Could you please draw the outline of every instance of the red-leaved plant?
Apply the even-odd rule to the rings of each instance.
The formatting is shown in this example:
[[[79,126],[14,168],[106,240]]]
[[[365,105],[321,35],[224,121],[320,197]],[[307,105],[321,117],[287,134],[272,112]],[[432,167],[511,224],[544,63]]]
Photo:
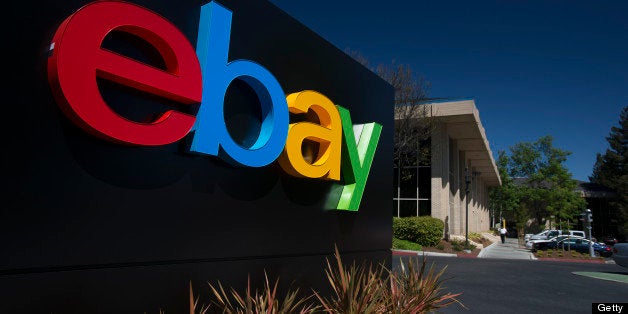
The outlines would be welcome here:
[[[425,313],[457,303],[464,307],[457,299],[462,293],[453,294],[449,292],[443,294],[443,283],[446,281],[442,277],[446,269],[446,267],[435,273],[433,263],[426,273],[426,260],[424,255],[420,268],[417,270],[415,265],[411,260],[406,266],[402,259],[400,263],[401,272],[389,272],[389,277],[390,287],[385,294],[386,313]]]
[[[271,285],[266,272],[264,286],[261,292],[251,290],[250,277],[244,294],[240,293],[231,287],[228,293],[219,281],[216,285],[209,283],[212,300],[209,306],[198,306],[198,299],[194,300],[192,288],[190,283],[190,314],[205,314],[210,312],[227,313],[264,313],[268,314],[291,313],[341,313],[345,314],[380,313],[425,313],[457,303],[464,307],[457,298],[461,293],[444,292],[443,283],[447,280],[443,277],[446,267],[437,272],[433,265],[426,269],[426,259],[424,255],[420,267],[411,261],[405,265],[402,259],[399,271],[392,271],[381,265],[358,266],[354,261],[348,269],[344,264],[336,246],[334,255],[335,263],[327,260],[325,272],[332,292],[330,296],[324,296],[315,291],[308,297],[299,297],[299,289],[287,291],[283,300],[277,295],[278,279]],[[318,304],[310,302],[313,298]]]
[[[455,298],[462,294],[443,293],[444,274],[446,267],[438,272],[434,272],[434,264],[426,272],[426,260],[424,255],[421,267],[417,270],[415,264],[411,261],[407,265],[401,260],[401,271],[395,272],[387,269],[382,265],[376,268],[371,266],[357,266],[353,264],[347,269],[343,264],[338,249],[335,247],[335,263],[333,267],[328,259],[326,273],[333,292],[331,297],[326,298],[314,292],[325,313],[424,313],[456,303],[464,306]]]
[[[198,306],[198,300],[192,298],[193,293],[190,289],[190,314],[204,314],[210,311],[215,312],[231,314],[257,313],[276,314],[287,314],[298,313],[302,314],[311,313],[315,313],[319,307],[308,302],[313,296],[303,297],[299,297],[299,289],[288,291],[282,301],[278,296],[277,291],[279,279],[275,281],[272,287],[266,273],[264,273],[265,277],[265,281],[264,286],[261,292],[258,291],[252,292],[250,278],[248,278],[246,292],[242,294],[231,288],[228,293],[219,281],[217,285],[209,284],[212,293],[212,302],[207,306],[202,306],[197,313],[196,309]]]

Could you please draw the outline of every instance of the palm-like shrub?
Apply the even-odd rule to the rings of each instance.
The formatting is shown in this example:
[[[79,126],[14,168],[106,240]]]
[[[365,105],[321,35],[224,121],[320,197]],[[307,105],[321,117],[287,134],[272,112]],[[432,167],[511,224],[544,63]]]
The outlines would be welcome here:
[[[264,273],[265,277],[264,287],[260,293],[257,289],[253,294],[251,287],[250,278],[247,282],[247,287],[244,295],[231,288],[228,293],[219,281],[216,285],[209,283],[213,298],[212,303],[208,306],[203,306],[200,310],[199,314],[204,314],[208,312],[216,312],[229,314],[260,313],[273,314],[314,313],[318,307],[309,302],[312,296],[303,298],[299,297],[299,289],[288,291],[282,301],[278,296],[277,291],[279,279],[275,281],[272,287],[266,273]],[[194,302],[193,308],[197,307],[197,302]],[[193,310],[191,314],[196,314]]]
[[[427,270],[425,255],[418,270],[412,261],[406,265],[401,261],[400,272],[394,272],[385,268],[384,266],[374,267],[356,266],[354,262],[348,269],[344,266],[336,247],[334,267],[328,260],[326,273],[333,292],[331,297],[326,298],[315,293],[322,306],[323,311],[327,313],[404,313],[425,313],[457,303],[464,307],[456,298],[462,293],[453,294],[444,292],[443,284],[446,280],[442,278],[446,267],[436,273],[433,263]]]
[[[335,263],[332,265],[328,259],[326,271],[327,278],[332,290],[332,295],[329,297],[323,297],[319,293],[313,292],[321,304],[324,312],[329,313],[357,314],[358,313],[381,313],[384,308],[382,301],[385,291],[385,286],[382,278],[385,274],[385,268],[381,267],[377,268],[370,265],[368,267],[364,265],[358,266],[354,262],[347,270],[342,261],[338,250],[336,246],[335,251]]]
[[[264,313],[269,314],[292,313],[334,313],[351,314],[374,313],[425,313],[457,303],[464,307],[457,299],[462,293],[444,292],[443,283],[447,280],[443,278],[446,267],[436,272],[433,264],[427,269],[425,255],[419,268],[411,261],[406,264],[401,260],[400,271],[393,271],[380,264],[376,266],[363,264],[359,266],[354,262],[347,268],[344,263],[336,246],[333,263],[328,258],[325,271],[331,290],[330,296],[324,296],[315,291],[309,297],[299,297],[299,289],[288,291],[282,301],[277,295],[278,279],[271,285],[266,272],[264,286],[261,292],[252,292],[250,278],[245,293],[240,293],[232,288],[227,291],[219,281],[216,285],[210,284],[212,301],[209,306],[203,306],[198,309],[198,299],[194,301],[192,288],[190,284],[190,314],[204,314],[212,312],[235,314]],[[312,299],[320,304],[312,304]]]
[[[446,281],[442,277],[445,271],[446,267],[437,272],[435,272],[433,263],[427,271],[426,268],[426,260],[424,256],[421,266],[417,271],[415,264],[411,261],[406,265],[400,260],[401,272],[389,272],[390,288],[386,290],[384,297],[384,302],[386,305],[386,313],[425,313],[457,303],[464,307],[456,298],[462,293],[453,294],[449,292],[444,293],[443,283]]]

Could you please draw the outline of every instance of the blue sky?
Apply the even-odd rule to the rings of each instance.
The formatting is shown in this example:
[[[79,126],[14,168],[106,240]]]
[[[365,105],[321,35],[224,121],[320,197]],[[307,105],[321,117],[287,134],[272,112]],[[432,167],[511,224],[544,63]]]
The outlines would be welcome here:
[[[521,141],[533,141],[544,135],[553,135],[555,146],[572,152],[566,164],[575,179],[586,180],[591,173],[596,153],[605,151],[608,146],[605,139],[611,127],[617,125],[622,107],[628,105],[628,1],[549,1],[545,0],[463,1],[401,1],[369,2],[353,0],[336,1],[270,0],[276,5],[342,50],[349,49],[358,51],[375,64],[406,63],[431,83],[430,97],[474,98],[494,154]]]

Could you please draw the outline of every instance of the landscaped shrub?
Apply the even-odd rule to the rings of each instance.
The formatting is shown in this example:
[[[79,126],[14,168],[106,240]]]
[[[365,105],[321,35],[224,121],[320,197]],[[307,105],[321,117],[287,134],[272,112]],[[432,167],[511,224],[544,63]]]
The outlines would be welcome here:
[[[410,259],[406,265],[401,258],[400,261],[401,271],[397,272],[390,272],[389,277],[390,289],[385,289],[384,298],[386,305],[380,313],[432,313],[441,308],[446,307],[454,303],[460,304],[463,308],[469,310],[456,298],[463,293],[444,293],[443,283],[446,279],[441,278],[445,271],[446,267],[437,272],[434,269],[434,264],[428,269],[426,269],[426,259],[423,258],[421,266],[417,265]]]
[[[319,307],[310,303],[311,296],[304,298],[298,297],[299,289],[289,291],[282,299],[278,295],[277,291],[278,283],[278,278],[272,286],[265,272],[265,282],[262,291],[252,291],[250,277],[244,294],[232,289],[226,290],[219,281],[216,286],[209,283],[213,298],[211,306],[202,306],[198,314],[204,314],[211,310],[212,306],[221,313],[231,314],[250,313],[261,313],[284,314],[301,313],[299,314],[315,313]],[[195,309],[198,306],[197,301],[191,299],[189,304]],[[194,309],[192,313],[198,313]],[[193,295],[191,290],[190,296]]]
[[[327,267],[325,271],[329,283],[333,293],[327,297],[314,292],[316,297],[319,301],[324,313],[376,313],[385,307],[383,300],[387,286],[384,280],[388,270],[383,267],[374,265],[358,265],[354,262],[348,268],[342,261],[338,250],[336,246],[335,253],[335,263],[330,262],[327,258]]]
[[[465,241],[451,240],[452,248],[456,251],[469,250],[473,250],[477,247],[476,246],[470,243],[467,245]]]
[[[481,242],[483,238],[483,236],[479,233],[475,232],[471,232],[468,234],[468,238],[473,241],[476,242]]]
[[[466,309],[456,298],[462,293],[445,292],[442,286],[446,279],[442,278],[446,267],[436,273],[433,263],[430,268],[426,268],[426,258],[422,259],[420,266],[409,260],[407,264],[400,259],[400,270],[395,272],[386,269],[382,266],[376,267],[357,266],[353,264],[347,268],[341,260],[338,250],[336,249],[335,257],[336,263],[332,264],[328,260],[326,272],[328,281],[333,291],[332,297],[326,298],[315,293],[321,304],[324,313],[431,313],[438,309],[457,303]]]
[[[393,219],[393,236],[399,239],[406,240],[417,243],[424,247],[437,245],[442,237],[444,228],[444,223],[439,219],[429,216],[422,216],[418,217],[401,217],[403,218],[395,217]]]
[[[199,305],[198,297],[195,297],[191,284],[189,296],[190,314],[226,313],[230,314],[253,313],[281,314],[298,313],[429,313],[456,303],[467,309],[457,298],[461,293],[446,292],[442,284],[448,279],[443,277],[446,267],[436,272],[433,262],[431,267],[426,268],[426,258],[418,262],[400,260],[400,269],[394,272],[381,265],[357,265],[355,262],[348,266],[341,260],[339,251],[336,247],[333,261],[327,259],[326,276],[331,289],[331,295],[322,295],[313,290],[313,295],[303,297],[298,296],[298,289],[289,291],[283,298],[277,294],[277,280],[273,285],[266,275],[263,290],[253,292],[249,281],[245,292],[239,292],[232,288],[225,288],[219,282],[216,286],[210,283],[212,301],[210,305]]]

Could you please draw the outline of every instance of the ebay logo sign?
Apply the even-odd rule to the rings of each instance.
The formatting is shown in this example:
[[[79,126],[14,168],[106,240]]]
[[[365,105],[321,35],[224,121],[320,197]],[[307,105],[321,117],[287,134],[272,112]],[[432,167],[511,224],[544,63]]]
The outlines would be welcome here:
[[[232,164],[247,167],[262,167],[276,161],[287,174],[298,177],[336,181],[343,187],[336,209],[358,211],[381,132],[382,126],[376,123],[353,124],[348,110],[335,104],[319,91],[307,90],[286,95],[275,76],[261,65],[250,60],[228,60],[232,12],[215,2],[202,5],[196,49],[172,23],[160,15],[138,5],[117,1],[98,1],[86,5],[65,19],[55,33],[48,62],[48,78],[57,102],[64,113],[77,125],[94,136],[123,145],[156,146],[174,143],[191,134],[190,152],[218,157]],[[110,108],[100,93],[97,79],[109,80],[133,89],[185,105],[200,104],[197,114],[192,115],[176,110],[167,110],[149,122],[136,122],[123,117]],[[244,146],[232,139],[224,119],[224,100],[228,87],[236,79],[246,83],[255,93],[259,101],[261,114],[261,127],[252,145]],[[113,31],[131,34],[140,38],[156,49],[163,59],[165,67],[158,68],[101,47],[105,37]],[[313,161],[305,157],[302,148],[305,141],[316,142],[316,150]],[[289,114],[308,114],[309,120],[291,123]]]

